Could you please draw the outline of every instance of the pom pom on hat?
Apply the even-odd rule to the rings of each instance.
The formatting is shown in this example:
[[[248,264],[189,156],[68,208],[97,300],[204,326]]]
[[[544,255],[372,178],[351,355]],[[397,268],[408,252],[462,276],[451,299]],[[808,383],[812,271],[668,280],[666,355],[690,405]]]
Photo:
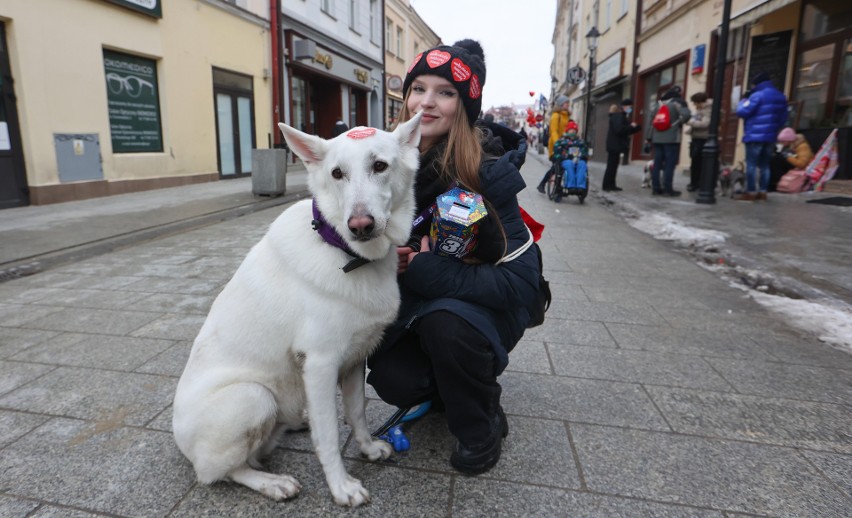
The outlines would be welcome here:
[[[407,95],[411,85],[415,78],[421,75],[434,75],[444,78],[452,84],[458,92],[467,116],[469,125],[473,125],[481,112],[482,92],[486,77],[486,69],[483,49],[477,41],[469,39],[463,39],[450,46],[443,45],[425,51],[418,54],[410,65],[403,84],[403,96]]]
[[[572,120],[569,120],[566,127],[566,132],[573,130],[576,131],[578,130],[578,126],[576,122]]]
[[[778,141],[787,143],[792,142],[796,139],[796,134],[794,130],[789,127],[784,127],[780,132],[777,138]]]

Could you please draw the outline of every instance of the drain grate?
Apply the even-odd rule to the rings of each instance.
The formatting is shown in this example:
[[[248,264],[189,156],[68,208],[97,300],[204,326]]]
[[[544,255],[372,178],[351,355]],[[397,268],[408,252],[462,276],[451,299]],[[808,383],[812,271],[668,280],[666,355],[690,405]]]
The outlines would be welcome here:
[[[852,206],[852,197],[847,197],[840,196],[836,197],[832,197],[815,200],[810,200],[806,203],[824,204],[828,205],[843,206]]]

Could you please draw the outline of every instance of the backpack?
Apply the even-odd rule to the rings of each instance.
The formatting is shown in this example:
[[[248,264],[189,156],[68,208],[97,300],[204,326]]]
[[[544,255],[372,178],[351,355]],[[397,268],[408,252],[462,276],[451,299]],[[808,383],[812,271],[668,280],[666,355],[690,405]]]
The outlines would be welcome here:
[[[810,179],[805,171],[803,170],[794,169],[794,170],[789,171],[781,177],[776,187],[776,191],[786,193],[796,193],[803,192],[808,187]]]
[[[551,292],[549,286],[549,282],[543,277],[543,258],[541,250],[537,243],[533,243],[533,247],[536,251],[538,257],[540,269],[539,288],[535,304],[529,308],[530,320],[526,328],[537,327],[543,323],[545,318],[545,312],[548,310],[551,303]]]
[[[672,127],[670,110],[667,103],[662,103],[660,107],[654,116],[652,123],[653,127],[658,131],[667,131]]]

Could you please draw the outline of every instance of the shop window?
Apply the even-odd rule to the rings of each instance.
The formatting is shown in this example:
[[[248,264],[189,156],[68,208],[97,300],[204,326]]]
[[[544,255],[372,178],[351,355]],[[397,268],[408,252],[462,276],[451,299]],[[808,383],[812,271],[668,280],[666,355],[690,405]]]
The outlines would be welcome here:
[[[394,99],[388,99],[388,122],[387,127],[392,128],[398,121],[399,115],[403,105],[402,101]]]
[[[843,31],[852,26],[852,5],[848,1],[838,0],[813,0],[804,7],[801,31],[803,41],[808,41],[823,36]]]
[[[114,153],[163,152],[157,72],[157,62],[153,60],[112,51],[103,50],[104,71],[107,89],[107,97],[112,149]]]
[[[838,96],[834,109],[834,113],[833,120],[837,121],[839,125],[847,127],[852,126],[852,39],[847,39],[845,42],[840,64],[840,72],[838,76],[837,87]]]

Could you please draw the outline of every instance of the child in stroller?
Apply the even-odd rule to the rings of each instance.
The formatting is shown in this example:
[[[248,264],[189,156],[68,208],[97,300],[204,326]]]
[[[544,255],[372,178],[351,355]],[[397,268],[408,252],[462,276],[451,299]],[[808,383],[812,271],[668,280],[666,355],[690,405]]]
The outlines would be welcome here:
[[[585,142],[577,135],[578,127],[574,121],[569,121],[566,132],[554,145],[552,160],[561,174],[557,175],[548,184],[548,197],[559,203],[564,195],[577,195],[581,204],[588,193],[588,148]]]

